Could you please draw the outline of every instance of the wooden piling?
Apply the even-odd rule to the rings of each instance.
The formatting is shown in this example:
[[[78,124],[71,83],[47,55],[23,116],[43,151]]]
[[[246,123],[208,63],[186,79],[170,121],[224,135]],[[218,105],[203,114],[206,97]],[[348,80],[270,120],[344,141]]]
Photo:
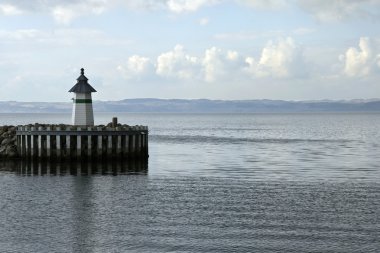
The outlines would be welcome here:
[[[122,135],[123,143],[123,156],[126,157],[127,157],[128,153],[128,147],[129,137],[128,135],[124,135],[123,137]]]
[[[56,135],[56,156],[58,161],[59,161],[62,159],[61,155],[62,157],[61,148],[61,135]],[[57,127],[57,131],[59,131],[60,133],[61,129],[60,127],[59,127]]]
[[[107,156],[110,157],[112,156],[112,135],[109,135],[107,139]]]
[[[122,155],[122,144],[121,137],[119,134],[117,137],[117,144],[116,153],[117,157],[121,157]]]
[[[37,145],[38,153],[38,157],[41,158],[42,156],[42,135],[40,134],[37,135],[38,140]],[[38,127],[38,131],[41,131],[42,129],[42,127]]]
[[[24,135],[19,136],[21,137],[21,156],[26,156],[26,152],[27,142],[26,137],[28,136]]]
[[[81,157],[82,153],[82,138],[81,138],[82,136],[81,135],[77,135],[76,138],[77,147],[76,148],[76,154],[78,161]],[[81,129],[79,126],[77,129],[78,133],[79,131],[80,133]]]
[[[91,160],[92,152],[92,136],[90,135],[88,136],[87,137],[87,155]]]
[[[30,135],[26,135],[26,147],[25,145],[26,150],[25,154],[28,159],[31,155],[31,137]],[[29,129],[27,128],[26,130],[28,131]]]
[[[51,156],[51,135],[46,135],[46,154],[47,158],[50,158]],[[48,126],[46,130],[49,131],[52,129],[49,127]]]
[[[103,153],[103,146],[102,141],[103,143],[103,139],[102,135],[99,135],[97,136],[98,140],[97,151],[97,155],[98,157],[102,157]]]
[[[70,158],[72,154],[71,153],[71,137],[70,135],[66,135],[66,159],[70,159]]]

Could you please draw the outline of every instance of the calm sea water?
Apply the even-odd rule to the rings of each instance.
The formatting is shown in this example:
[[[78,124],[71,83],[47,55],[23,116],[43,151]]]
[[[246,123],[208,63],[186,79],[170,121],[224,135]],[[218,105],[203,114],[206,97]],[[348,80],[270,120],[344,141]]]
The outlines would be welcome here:
[[[118,164],[75,164],[65,165],[0,163],[0,252],[380,252],[380,114],[118,114],[96,114],[96,124],[107,123],[116,115],[121,123],[148,125],[150,130],[149,161]],[[0,124],[53,123],[70,123],[70,114],[0,114]]]

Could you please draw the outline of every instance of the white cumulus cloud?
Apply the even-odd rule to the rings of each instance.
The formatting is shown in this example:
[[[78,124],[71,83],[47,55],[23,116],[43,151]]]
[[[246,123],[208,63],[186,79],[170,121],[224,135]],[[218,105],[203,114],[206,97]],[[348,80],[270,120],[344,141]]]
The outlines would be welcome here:
[[[169,77],[173,77],[181,79],[185,79],[196,78],[199,66],[199,59],[186,53],[182,45],[176,45],[173,50],[162,54],[158,56],[157,60],[157,64],[156,73],[160,76]]]
[[[206,50],[202,61],[202,65],[204,74],[204,80],[207,82],[215,82],[220,80],[224,80],[233,78],[239,75],[244,64],[244,63],[240,56],[238,52],[234,51],[228,51],[226,52],[221,49],[216,47],[211,48]]]
[[[260,58],[257,60],[252,57],[246,57],[246,63],[248,64],[248,68],[246,70],[254,76],[258,77],[262,77],[269,76],[281,78],[286,77],[295,77],[304,75],[306,70],[305,69],[302,48],[296,45],[292,38],[288,38],[279,40],[276,44],[272,41],[269,41],[262,51]]]
[[[192,56],[185,52],[183,46],[177,45],[172,51],[161,54],[157,59],[156,69],[156,73],[161,76],[179,78],[177,79],[197,80],[209,82],[214,82],[227,79],[232,77],[242,70],[244,63],[243,58],[235,51],[225,51],[215,46],[205,50],[204,55],[200,56]]]
[[[207,48],[202,55],[197,56],[187,53],[182,45],[176,45],[173,50],[160,54],[155,61],[149,58],[137,56],[137,55],[129,57],[127,64],[118,66],[117,69],[127,78],[141,78],[146,77],[154,73],[157,77],[182,80],[203,81],[211,83],[220,81],[231,80],[236,77],[240,77],[243,72],[245,65],[244,58],[236,51],[226,51],[216,47]]]
[[[223,74],[224,66],[222,51],[222,50],[215,47],[206,50],[205,55],[203,61],[204,70],[205,74],[205,80],[208,82],[214,82],[217,78],[219,76]]]
[[[380,67],[380,56],[375,53],[376,48],[371,42],[371,40],[367,37],[361,37],[359,41],[359,48],[351,47],[346,51],[345,55],[343,55],[339,58],[344,62],[344,72],[347,76],[354,77],[360,77],[367,76],[373,72],[375,68]]]
[[[121,72],[127,79],[137,78],[138,79],[142,76],[147,75],[152,73],[154,68],[153,64],[149,58],[140,56],[138,55],[134,55],[130,57],[129,56],[126,66],[120,65],[116,69]]]
[[[248,80],[266,77],[279,78],[297,78],[304,77],[308,72],[308,65],[304,59],[303,49],[294,42],[292,38],[281,39],[277,42],[269,41],[266,46],[262,49],[260,57],[256,60],[253,56],[245,55],[233,50],[226,50],[216,47],[211,47],[205,50],[203,54],[199,55],[192,55],[186,52],[182,45],[176,45],[173,50],[161,54],[154,60],[144,57],[136,56],[131,56],[125,66],[119,66],[118,69],[128,78],[146,74],[148,69],[152,71],[148,73],[154,73],[160,77],[182,80],[202,81],[209,83],[243,80]]]

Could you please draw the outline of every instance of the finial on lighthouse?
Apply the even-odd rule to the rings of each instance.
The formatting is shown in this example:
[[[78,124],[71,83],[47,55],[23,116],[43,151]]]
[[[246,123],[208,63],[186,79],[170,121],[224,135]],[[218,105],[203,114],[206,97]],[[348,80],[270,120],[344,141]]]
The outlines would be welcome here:
[[[81,75],[84,75],[84,68],[81,68]]]

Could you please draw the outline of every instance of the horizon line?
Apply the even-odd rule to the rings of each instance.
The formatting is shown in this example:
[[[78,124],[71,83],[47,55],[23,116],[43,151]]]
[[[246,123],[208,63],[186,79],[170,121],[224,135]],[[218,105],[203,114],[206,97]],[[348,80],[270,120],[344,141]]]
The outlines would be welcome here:
[[[92,100],[95,102],[118,102],[126,100],[180,100],[195,101],[197,100],[216,101],[234,102],[239,101],[273,101],[296,102],[322,102],[326,101],[331,102],[339,102],[362,101],[380,101],[380,97],[378,98],[363,98],[341,99],[308,99],[302,100],[288,99],[290,100],[284,99],[274,99],[264,98],[242,99],[222,99],[200,98],[160,98],[147,97],[143,98],[128,98],[116,100]],[[0,100],[0,103],[3,102],[29,103],[73,103],[69,100],[70,101],[29,101],[7,100]]]

